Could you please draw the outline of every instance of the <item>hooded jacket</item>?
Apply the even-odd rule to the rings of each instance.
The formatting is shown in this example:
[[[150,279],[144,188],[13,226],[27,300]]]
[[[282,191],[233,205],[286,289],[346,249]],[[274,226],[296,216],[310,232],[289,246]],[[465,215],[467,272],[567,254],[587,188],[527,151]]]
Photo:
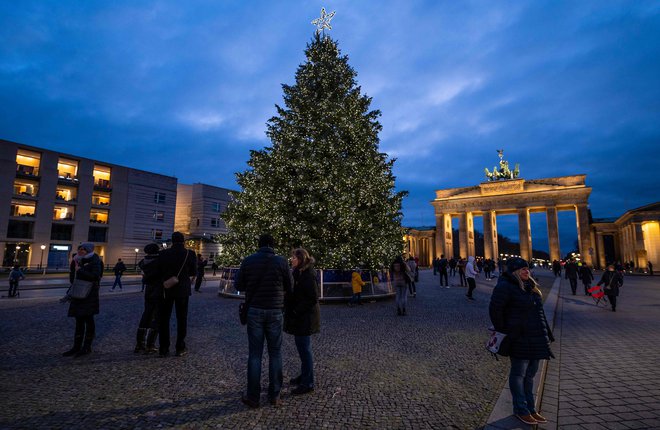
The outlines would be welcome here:
[[[474,263],[475,259],[473,256],[468,256],[468,261],[465,268],[465,273],[467,278],[475,278],[477,274],[477,273],[474,267]]]

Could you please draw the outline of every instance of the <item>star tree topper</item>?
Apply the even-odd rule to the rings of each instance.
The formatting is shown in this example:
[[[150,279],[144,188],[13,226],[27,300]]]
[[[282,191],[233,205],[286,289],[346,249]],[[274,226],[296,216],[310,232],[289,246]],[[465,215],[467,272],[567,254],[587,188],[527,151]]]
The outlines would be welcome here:
[[[311,23],[317,27],[316,31],[317,35],[326,29],[331,30],[332,28],[330,24],[331,19],[333,18],[336,12],[334,11],[327,15],[324,6],[321,10],[321,16],[311,22]]]

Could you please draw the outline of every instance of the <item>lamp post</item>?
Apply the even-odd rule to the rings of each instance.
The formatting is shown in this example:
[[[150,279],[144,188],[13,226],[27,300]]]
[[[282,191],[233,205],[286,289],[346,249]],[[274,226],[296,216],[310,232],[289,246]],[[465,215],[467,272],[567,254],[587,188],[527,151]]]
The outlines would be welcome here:
[[[18,264],[19,262],[19,252],[21,248],[18,244],[15,248],[15,264]]]
[[[40,247],[41,251],[40,263],[39,268],[41,269],[43,267],[43,272],[42,274],[45,275],[46,269],[43,265],[43,257],[46,246],[42,244]]]
[[[135,259],[134,266],[136,273],[137,271],[137,260],[139,249],[137,248],[134,249],[135,253]]]

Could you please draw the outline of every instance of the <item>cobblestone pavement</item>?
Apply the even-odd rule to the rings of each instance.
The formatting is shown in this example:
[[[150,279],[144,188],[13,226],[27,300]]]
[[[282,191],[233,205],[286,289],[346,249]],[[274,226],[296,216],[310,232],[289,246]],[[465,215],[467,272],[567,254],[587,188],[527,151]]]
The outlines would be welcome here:
[[[66,317],[67,306],[50,299],[1,300],[0,375],[4,405],[0,410],[0,428],[235,428],[276,429],[345,428],[400,429],[449,428],[472,429],[483,425],[504,384],[509,363],[494,360],[483,348],[488,324],[487,306],[494,281],[479,280],[474,302],[466,301],[464,288],[439,289],[439,280],[429,271],[422,271],[417,297],[409,299],[409,316],[397,318],[393,301],[375,302],[352,308],[337,304],[322,305],[322,333],[313,337],[317,385],[314,393],[297,397],[290,396],[288,385],[283,392],[284,405],[277,409],[267,404],[264,391],[261,408],[249,411],[239,400],[246,384],[247,341],[244,327],[238,323],[236,300],[220,298],[211,286],[191,297],[188,342],[189,356],[161,358],[133,354],[134,334],[142,308],[142,298],[138,293],[101,296],[101,314],[97,316],[97,335],[91,356],[75,359],[60,356],[71,344],[75,321]],[[284,335],[284,381],[297,374],[299,363],[292,336]],[[267,387],[267,365],[263,366],[262,386]],[[606,380],[608,372],[600,371],[598,378]],[[628,305],[623,300],[621,316]]]
[[[550,360],[544,388],[541,409],[552,422],[540,428],[555,429],[660,429],[660,277],[626,276],[617,305],[617,311],[613,313],[609,307],[597,307],[589,296],[572,295],[567,280],[562,280],[559,308],[556,317],[555,330],[558,343],[552,345],[558,360]]]

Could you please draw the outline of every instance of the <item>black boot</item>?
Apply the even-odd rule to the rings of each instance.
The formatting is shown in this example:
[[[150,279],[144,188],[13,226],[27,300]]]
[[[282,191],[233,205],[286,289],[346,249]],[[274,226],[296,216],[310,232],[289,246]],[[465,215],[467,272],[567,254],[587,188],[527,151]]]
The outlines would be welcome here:
[[[158,335],[158,331],[155,329],[147,329],[146,344],[146,348],[144,352],[146,354],[153,354],[158,352],[158,348],[155,346],[155,342]]]
[[[397,315],[400,315],[398,316],[402,315],[401,308],[399,307],[397,307]]]
[[[75,335],[74,339],[74,343],[73,347],[69,350],[63,353],[62,355],[66,357],[72,356],[78,353],[81,349],[83,341],[83,336],[81,335]]]
[[[139,353],[145,350],[145,339],[147,332],[148,329],[142,328],[138,328],[136,336],[136,345],[134,349],[134,353]]]
[[[85,336],[84,340],[83,345],[79,352],[76,353],[74,357],[75,358],[87,355],[91,353],[92,352],[91,347],[92,342],[94,337],[90,336]]]

